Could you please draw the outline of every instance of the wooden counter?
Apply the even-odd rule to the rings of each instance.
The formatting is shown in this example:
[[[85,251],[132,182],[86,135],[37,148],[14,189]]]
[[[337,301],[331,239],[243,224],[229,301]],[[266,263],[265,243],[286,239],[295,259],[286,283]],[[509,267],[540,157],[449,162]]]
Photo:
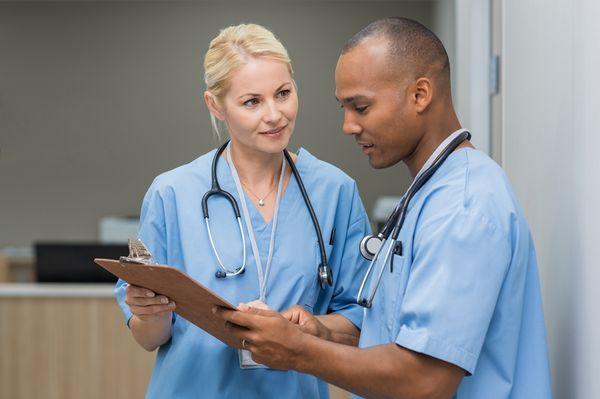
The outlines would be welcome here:
[[[119,398],[128,399],[143,398],[151,374],[155,353],[148,353],[138,346],[124,324],[123,318],[113,294],[113,285],[107,284],[0,284],[0,398],[21,399],[39,398],[52,399],[92,399]],[[348,398],[347,393],[332,387],[332,399]]]

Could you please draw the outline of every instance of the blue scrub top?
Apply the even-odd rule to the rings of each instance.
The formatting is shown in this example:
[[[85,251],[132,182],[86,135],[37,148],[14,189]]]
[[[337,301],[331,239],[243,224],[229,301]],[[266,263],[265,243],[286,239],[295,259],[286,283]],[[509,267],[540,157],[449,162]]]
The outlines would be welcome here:
[[[273,309],[280,311],[298,303],[317,314],[333,312],[343,315],[360,328],[364,312],[355,302],[361,275],[366,269],[366,263],[359,254],[358,245],[362,237],[370,232],[369,223],[354,181],[337,168],[317,159],[304,149],[299,149],[296,165],[301,176],[321,227],[329,263],[333,270],[334,286],[321,291],[317,281],[317,271],[320,260],[316,234],[296,181],[292,176],[281,200],[271,270],[267,280],[266,302]],[[151,185],[143,201],[139,235],[159,263],[177,267],[233,304],[259,299],[259,286],[256,266],[250,242],[247,238],[246,273],[235,277],[216,279],[215,274],[219,267],[210,245],[201,208],[201,200],[205,192],[211,188],[211,165],[216,149],[190,163],[158,176]],[[151,398],[311,398],[328,397],[327,385],[314,377],[292,371],[279,371],[268,369],[240,369],[237,350],[229,347],[176,314],[173,324],[171,340],[160,347],[146,397]],[[231,207],[223,197],[212,197],[209,201],[210,222],[217,249],[225,265],[232,269],[242,263],[242,243],[238,226]],[[246,194],[246,199],[260,254],[264,265],[268,254],[271,224],[267,224]],[[221,187],[233,195],[240,202],[231,173],[224,158],[219,161],[217,173]],[[124,303],[126,282],[119,280],[114,290],[126,321],[132,316],[129,307]],[[331,246],[330,237],[335,227],[335,237]]]
[[[361,348],[393,342],[401,346],[454,364],[467,372],[454,397],[462,398],[550,398],[551,394],[545,331],[534,244],[521,209],[501,168],[482,152],[467,147],[454,152],[412,200],[399,238],[403,244],[403,256],[394,255],[394,269],[391,273],[388,263],[371,309],[366,310],[360,342]]]

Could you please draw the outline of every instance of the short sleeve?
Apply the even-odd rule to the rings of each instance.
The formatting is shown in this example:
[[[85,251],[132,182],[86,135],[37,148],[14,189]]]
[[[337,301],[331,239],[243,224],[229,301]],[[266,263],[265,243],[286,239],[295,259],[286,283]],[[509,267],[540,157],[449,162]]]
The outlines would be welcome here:
[[[359,251],[359,244],[364,236],[371,233],[371,230],[369,221],[355,184],[354,184],[351,201],[349,203],[351,207],[350,212],[350,222],[347,228],[343,243],[343,248],[337,275],[334,282],[334,289],[332,298],[329,304],[328,313],[334,312],[342,315],[348,319],[360,329],[362,325],[363,313],[363,308],[357,304],[357,296],[362,274],[368,265],[367,260],[363,258]]]
[[[435,219],[419,228],[415,236],[411,269],[399,313],[400,329],[395,342],[405,348],[437,358],[456,365],[470,373],[474,371],[510,260],[510,246],[508,236],[496,228],[483,214],[461,207],[445,217]]]
[[[150,251],[157,262],[164,264],[166,263],[166,241],[165,218],[163,202],[159,192],[153,183],[146,194],[144,198],[142,206],[138,236],[144,244]],[[116,282],[115,293],[117,301],[123,313],[126,323],[128,324],[132,314],[128,306],[125,301],[127,283],[120,279]]]

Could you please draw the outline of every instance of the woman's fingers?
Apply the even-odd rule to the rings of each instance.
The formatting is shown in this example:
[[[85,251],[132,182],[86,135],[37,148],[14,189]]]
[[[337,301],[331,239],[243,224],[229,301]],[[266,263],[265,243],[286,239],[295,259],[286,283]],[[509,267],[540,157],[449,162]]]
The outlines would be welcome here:
[[[176,308],[175,302],[170,302],[170,303],[162,305],[137,306],[136,305],[130,306],[132,313],[139,316],[144,316],[160,314],[160,313],[172,311]]]
[[[132,285],[128,285],[126,288],[126,295],[132,297],[138,297],[151,298],[156,296],[154,292],[146,288],[141,287]]]
[[[125,301],[128,305],[133,306],[144,306],[161,305],[165,305],[170,302],[169,298],[164,296],[160,295],[152,298],[136,297],[130,297],[126,296]]]

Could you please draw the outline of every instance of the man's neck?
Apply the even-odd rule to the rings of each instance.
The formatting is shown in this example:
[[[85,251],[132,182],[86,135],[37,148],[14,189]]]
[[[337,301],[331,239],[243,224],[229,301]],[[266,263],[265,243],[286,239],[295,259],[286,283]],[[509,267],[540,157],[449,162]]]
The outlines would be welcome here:
[[[456,118],[452,118],[446,123],[437,125],[435,128],[426,130],[414,151],[404,162],[408,168],[410,173],[413,178],[416,176],[428,159],[435,151],[442,142],[450,135],[461,128],[460,124]]]

